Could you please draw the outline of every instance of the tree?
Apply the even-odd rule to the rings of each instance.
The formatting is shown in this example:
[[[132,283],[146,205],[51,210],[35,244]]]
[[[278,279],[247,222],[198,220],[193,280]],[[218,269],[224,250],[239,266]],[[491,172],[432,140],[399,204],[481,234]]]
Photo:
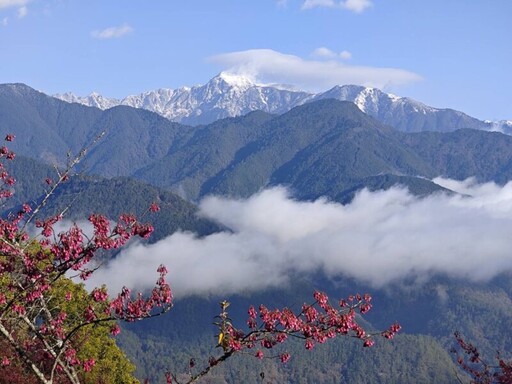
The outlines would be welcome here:
[[[149,296],[133,295],[126,287],[111,301],[105,287],[95,289],[86,295],[67,279],[66,275],[74,275],[85,281],[94,271],[93,259],[99,251],[119,248],[134,236],[148,237],[153,229],[149,224],[139,222],[134,215],[122,215],[113,227],[105,216],[92,215],[88,218],[94,229],[94,235],[89,239],[77,225],[73,225],[65,232],[55,233],[53,226],[63,218],[62,213],[44,220],[37,220],[35,216],[46,203],[58,186],[69,178],[71,170],[85,155],[86,149],[73,159],[64,171],[57,170],[57,182],[47,179],[48,190],[41,203],[34,207],[25,203],[19,211],[0,221],[0,335],[4,344],[8,344],[11,355],[2,356],[3,365],[9,365],[13,356],[24,364],[41,383],[67,382],[72,383],[82,383],[85,373],[92,372],[96,364],[95,351],[91,350],[84,356],[85,352],[94,346],[83,343],[84,327],[107,325],[113,335],[120,332],[116,320],[134,321],[164,313],[172,307],[172,296],[170,288],[165,279],[166,269],[162,266],[158,269],[159,277],[155,287]],[[0,198],[10,198],[15,180],[1,164],[0,182]],[[41,232],[40,236],[30,237],[26,228],[33,220]],[[4,146],[0,150],[0,157],[11,161],[16,156]],[[15,136],[7,134],[6,141],[12,141]],[[154,205],[147,210],[155,212],[159,208]]]
[[[40,203],[34,206],[24,203],[18,212],[0,220],[0,343],[3,347],[2,366],[12,368],[6,373],[23,377],[30,373],[34,381],[45,384],[70,383],[129,382],[130,377],[120,375],[133,369],[124,358],[114,363],[105,351],[119,353],[107,333],[116,336],[120,331],[117,321],[136,321],[163,314],[173,307],[171,288],[166,281],[167,269],[161,265],[157,270],[159,276],[152,291],[146,296],[140,293],[133,295],[127,287],[114,297],[108,293],[106,287],[95,288],[88,293],[68,276],[86,280],[99,268],[94,262],[102,252],[117,249],[134,237],[148,238],[154,229],[150,224],[141,222],[133,214],[122,214],[113,226],[106,216],[93,214],[88,217],[95,231],[90,238],[76,223],[64,232],[56,233],[54,226],[62,219],[65,212],[43,219],[38,219],[37,214],[53,195],[56,188],[70,177],[71,170],[87,153],[86,147],[62,170],[56,169],[56,180],[46,179],[47,191]],[[189,384],[204,376],[215,366],[240,352],[254,349],[256,358],[263,358],[263,349],[269,350],[291,337],[304,339],[306,349],[312,349],[315,343],[322,343],[338,335],[361,338],[365,347],[373,345],[373,335],[366,332],[358,323],[356,316],[364,315],[371,307],[369,295],[355,295],[332,306],[325,294],[316,291],[313,304],[303,306],[297,314],[288,309],[270,310],[263,306],[249,309],[248,330],[243,331],[232,324],[227,311],[229,303],[221,302],[221,312],[217,319],[219,356],[211,358],[207,367],[194,374],[194,359],[190,363],[190,371],[185,379]],[[1,161],[14,159],[16,155],[5,146],[0,148],[0,200],[12,196],[15,180],[5,169]],[[377,334],[391,339],[401,326],[394,323],[389,329]],[[32,224],[41,232],[36,236],[30,236],[27,229]],[[167,382],[179,381],[175,373],[167,373]],[[289,353],[283,353],[278,356],[284,364],[290,358]],[[158,211],[159,207],[153,203],[144,214]],[[12,141],[15,136],[7,134],[6,141]]]
[[[496,356],[496,363],[492,365],[486,362],[481,356],[477,347],[470,343],[466,342],[459,332],[455,332],[455,336],[457,344],[451,351],[456,357],[457,362],[463,371],[469,375],[471,384],[512,384],[512,361],[507,361],[501,357],[498,352]]]
[[[94,361],[95,363],[90,370],[77,372],[81,382],[89,384],[128,383],[139,383],[133,375],[135,367],[118,347],[110,334],[111,323],[100,323],[93,326],[81,329],[73,337],[72,344],[80,348],[75,348],[77,353],[76,358],[81,361]],[[80,318],[79,314],[83,313],[89,305],[96,305],[82,285],[74,283],[70,279],[62,278],[52,287],[53,305],[69,315],[69,326],[75,326],[79,324]],[[0,368],[0,382],[10,382],[37,383],[32,372],[28,371],[19,359],[11,356],[16,356],[11,346],[3,340],[1,347],[3,353],[0,357],[5,361]],[[57,374],[55,382],[70,382],[61,374]],[[30,333],[26,332],[25,337],[29,337]]]
[[[371,296],[357,294],[339,302],[334,305],[330,303],[328,297],[325,293],[317,291],[313,293],[314,301],[310,304],[303,304],[300,311],[296,313],[288,308],[270,310],[264,305],[260,305],[257,310],[252,306],[248,309],[247,330],[236,328],[232,323],[227,310],[230,304],[227,300],[220,303],[221,311],[215,323],[218,329],[218,343],[219,355],[210,357],[208,366],[194,373],[195,359],[190,359],[190,372],[181,379],[171,372],[167,372],[167,383],[180,383],[180,379],[185,383],[189,384],[195,382],[209,373],[212,368],[238,353],[250,353],[259,359],[270,356],[278,359],[285,364],[291,357],[288,352],[272,355],[272,349],[276,346],[282,344],[290,337],[304,340],[304,347],[308,350],[312,350],[317,343],[321,344],[338,336],[354,337],[363,341],[363,347],[371,347],[374,343],[373,336],[378,335],[391,340],[401,328],[398,323],[394,323],[386,331],[374,333],[367,332],[358,322],[357,316],[366,314],[371,308]]]

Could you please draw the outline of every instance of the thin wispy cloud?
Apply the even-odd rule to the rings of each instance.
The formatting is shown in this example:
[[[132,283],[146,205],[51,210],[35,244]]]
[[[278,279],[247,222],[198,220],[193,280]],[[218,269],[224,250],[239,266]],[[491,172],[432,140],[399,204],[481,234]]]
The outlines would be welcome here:
[[[352,56],[351,52],[345,50],[341,52],[337,53],[325,47],[321,47],[316,49],[312,52],[312,56],[314,57],[328,59],[337,59],[348,60],[352,58]]]
[[[124,251],[104,269],[100,269],[88,284],[108,284],[114,291],[125,285],[140,289],[151,288],[154,282],[158,265],[165,264],[170,272],[169,279],[177,296],[209,294],[230,294],[242,291],[254,291],[288,284],[290,276],[321,272],[332,278],[349,277],[377,288],[406,279],[424,281],[437,274],[474,281],[484,281],[512,269],[512,238],[509,234],[512,223],[512,182],[504,186],[436,179],[437,184],[451,187],[464,194],[458,195],[439,194],[423,198],[414,197],[406,189],[398,188],[376,192],[361,191],[349,205],[342,205],[322,199],[306,202],[296,201],[282,188],[267,189],[245,200],[235,200],[217,197],[206,198],[200,205],[201,214],[217,221],[233,230],[199,238],[190,233],[176,233],[152,245],[134,244]]]
[[[305,10],[317,7],[331,7],[331,8],[336,6],[336,4],[334,0],[305,0],[301,8]]]
[[[361,13],[373,6],[372,1],[368,0],[346,0],[342,1],[328,0],[305,0],[302,6],[302,9],[305,10],[314,8],[318,7],[339,8],[348,10],[357,13]]]
[[[133,28],[126,23],[120,26],[111,27],[101,30],[96,30],[91,32],[91,36],[97,39],[107,39],[120,38],[125,36],[133,32]]]
[[[25,6],[21,7],[20,7],[17,12],[17,15],[19,19],[24,18],[28,13],[28,8]]]
[[[12,7],[22,7],[29,3],[31,1],[29,0],[0,0],[0,9]]]
[[[247,76],[260,83],[271,83],[292,84],[307,90],[317,92],[330,88],[336,85],[353,84],[387,89],[415,82],[422,79],[420,75],[400,68],[388,68],[348,65],[343,62],[319,60],[307,60],[291,54],[286,54],[269,49],[256,49],[220,54],[209,58],[210,61],[221,66],[224,71]],[[329,49],[323,48],[324,54],[328,53]]]
[[[352,53],[348,51],[344,50],[343,51],[339,53],[339,57],[344,60],[350,60],[352,57]]]
[[[8,25],[8,17],[5,17],[1,20],[0,24],[5,27],[6,26]]]

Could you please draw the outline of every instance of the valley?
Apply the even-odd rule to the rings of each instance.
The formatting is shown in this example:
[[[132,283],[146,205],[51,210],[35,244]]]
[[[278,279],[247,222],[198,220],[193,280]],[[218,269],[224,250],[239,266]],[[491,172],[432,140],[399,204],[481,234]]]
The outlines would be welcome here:
[[[117,340],[138,367],[137,377],[159,381],[163,371],[185,372],[190,357],[205,362],[214,349],[212,319],[216,315],[217,302],[226,299],[232,303],[234,323],[244,325],[249,304],[283,305],[289,303],[299,307],[316,290],[328,292],[331,297],[342,297],[358,292],[372,292],[375,305],[367,319],[376,331],[397,320],[404,330],[392,343],[380,342],[368,351],[355,340],[341,340],[316,346],[316,352],[304,351],[301,343],[290,343],[293,359],[285,366],[274,360],[259,361],[246,355],[221,367],[206,382],[256,382],[262,371],[269,382],[432,383],[456,382],[457,367],[448,351],[454,343],[453,332],[460,331],[491,359],[496,348],[510,355],[512,314],[509,246],[498,227],[510,224],[506,206],[496,215],[492,209],[476,210],[469,201],[484,205],[506,191],[512,176],[512,136],[489,131],[468,117],[453,125],[451,118],[438,118],[436,129],[397,129],[367,114],[352,102],[318,98],[280,113],[257,111],[196,126],[172,122],[156,113],[120,105],[105,110],[59,100],[20,84],[0,86],[0,128],[17,133],[12,147],[18,155],[10,171],[18,176],[16,202],[35,201],[45,192],[41,182],[66,162],[66,151],[77,153],[83,145],[103,131],[106,135],[90,151],[70,182],[63,185],[41,215],[54,215],[67,207],[66,220],[78,220],[96,211],[115,219],[121,212],[134,212],[156,200],[162,209],[151,219],[156,230],[149,242],[137,246],[150,258],[162,254],[172,272],[173,262],[185,268],[175,275],[176,308],[165,316],[127,326]],[[145,289],[139,257],[129,249],[104,260],[123,272],[121,277]],[[215,266],[204,272],[194,260],[215,259]],[[114,267],[103,274],[106,283],[115,284]],[[406,121],[414,121],[423,111],[410,111]],[[468,203],[459,211],[449,208],[461,200]],[[198,286],[191,284],[187,274],[197,273]],[[380,225],[390,232],[374,235],[373,230]],[[485,226],[495,227],[496,236],[486,235]],[[476,247],[473,239],[481,234],[484,246]],[[481,215],[482,225],[473,224],[473,214]],[[480,275],[476,272],[487,262],[489,271]],[[248,260],[254,262],[259,271],[245,265]],[[227,246],[234,248],[223,255],[217,255]],[[443,238],[443,229],[454,232]],[[446,215],[434,212],[445,207]],[[361,267],[350,267],[358,259]],[[136,265],[131,273],[127,265]]]

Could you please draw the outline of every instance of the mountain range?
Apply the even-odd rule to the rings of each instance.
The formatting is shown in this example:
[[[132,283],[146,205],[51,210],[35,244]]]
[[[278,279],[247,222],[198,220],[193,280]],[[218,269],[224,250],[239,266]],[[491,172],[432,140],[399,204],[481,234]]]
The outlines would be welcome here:
[[[336,86],[325,92],[315,94],[281,86],[256,84],[246,77],[222,72],[206,84],[192,87],[184,87],[177,89],[159,89],[119,99],[109,98],[96,93],[83,97],[70,93],[53,95],[64,101],[96,107],[104,110],[120,105],[146,109],[159,114],[172,121],[190,125],[208,124],[222,118],[240,116],[256,110],[274,114],[281,114],[295,107],[312,101],[329,98],[356,103],[359,109],[380,121],[399,130],[407,132],[456,130],[462,128],[470,128],[512,134],[512,121],[482,121],[455,110],[434,108],[409,98],[386,93],[378,89],[353,85]]]
[[[21,155],[59,165],[66,163],[68,151],[77,153],[103,131],[105,136],[89,152],[81,171],[106,177],[128,176],[180,194],[190,200],[195,201],[209,194],[248,196],[267,186],[287,185],[298,198],[313,199],[323,196],[342,202],[348,201],[356,190],[366,186],[372,189],[386,188],[398,182],[417,194],[427,194],[440,189],[431,179],[438,176],[460,179],[475,177],[479,182],[494,181],[504,183],[512,178],[512,137],[499,133],[472,129],[454,130],[449,120],[443,121],[442,132],[401,132],[362,112],[354,103],[332,99],[321,99],[298,106],[280,115],[256,111],[243,116],[218,120],[213,123],[194,127],[172,122],[155,113],[139,108],[119,106],[105,110],[62,101],[39,92],[23,84],[0,85],[0,130],[15,132],[18,137],[12,148]]]
[[[512,179],[512,137],[477,126],[470,130],[466,125],[478,120],[451,110],[443,110],[437,115],[406,107],[395,109],[406,113],[411,129],[397,127],[370,115],[370,104],[357,104],[325,97],[271,113],[259,110],[197,126],[184,125],[147,110],[123,105],[102,109],[63,101],[39,92],[24,84],[0,84],[0,131],[15,134],[17,139],[9,145],[17,154],[11,169],[17,178],[18,202],[39,199],[44,187],[43,180],[54,172],[52,165],[61,165],[104,131],[104,137],[90,148],[77,176],[56,193],[56,202],[48,204],[47,213],[53,213],[71,205],[69,219],[78,219],[97,211],[110,214],[111,219],[124,210],[135,211],[156,200],[163,208],[153,219],[156,239],[165,237],[179,228],[206,236],[221,229],[218,225],[195,216],[198,208],[169,191],[177,192],[193,202],[207,195],[248,196],[268,186],[286,185],[295,198],[308,200],[324,196],[334,201],[347,202],[362,188],[385,189],[397,184],[406,185],[415,195],[427,195],[444,189],[431,180],[440,175],[461,180],[472,176],[479,182],[492,181],[503,184]],[[248,356],[223,367],[212,376],[210,382],[258,382],[262,371],[269,382],[318,383],[350,382],[355,383],[457,383],[456,368],[448,353],[454,330],[460,330],[493,359],[496,349],[510,354],[512,317],[512,280],[510,274],[504,273],[489,282],[473,283],[438,275],[421,285],[404,283],[373,290],[375,306],[367,319],[375,329],[382,329],[397,319],[402,325],[405,333],[391,343],[378,343],[375,349],[362,349],[360,344],[343,341],[316,346],[315,355],[304,355],[302,342],[291,346],[294,359],[284,367],[271,358],[262,363]],[[182,372],[188,370],[190,357],[206,362],[214,344],[211,322],[223,297],[177,299],[176,310],[167,316],[127,326],[120,339],[121,344],[140,368],[139,377],[159,378],[167,370]],[[233,320],[239,325],[245,322],[247,305],[263,303],[277,307],[289,303],[300,306],[314,289],[325,290],[334,298],[357,292],[366,292],[369,287],[343,276],[338,279],[327,278],[319,272],[310,276],[293,276],[291,286],[252,294],[244,292],[230,296]],[[330,95],[349,91],[349,87],[335,87]],[[436,125],[436,130],[422,130],[426,123]]]

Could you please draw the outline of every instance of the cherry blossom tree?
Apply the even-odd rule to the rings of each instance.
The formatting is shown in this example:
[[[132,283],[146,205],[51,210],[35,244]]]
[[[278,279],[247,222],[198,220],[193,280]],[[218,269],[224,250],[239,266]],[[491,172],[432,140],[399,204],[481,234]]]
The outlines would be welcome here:
[[[458,345],[450,350],[456,357],[456,361],[463,371],[470,376],[470,384],[512,384],[512,361],[505,361],[498,352],[496,356],[496,360],[494,364],[490,364],[483,359],[477,347],[470,343],[466,342],[460,333],[456,331],[455,338]]]
[[[376,336],[391,340],[402,327],[396,322],[386,330],[382,332],[368,333],[359,323],[357,317],[366,314],[371,308],[371,296],[367,294],[363,295],[357,294],[341,300],[335,304],[331,304],[328,297],[325,293],[317,291],[313,294],[314,301],[310,304],[303,304],[299,312],[295,312],[288,308],[270,310],[263,304],[257,309],[252,306],[248,309],[247,329],[243,330],[234,326],[228,312],[229,302],[225,301],[220,302],[221,311],[215,323],[218,329],[218,356],[210,356],[208,366],[194,374],[195,358],[190,361],[190,372],[185,382],[189,384],[197,381],[208,373],[214,367],[238,353],[249,353],[259,360],[265,357],[277,358],[283,363],[289,362],[291,355],[287,352],[273,354],[272,349],[278,345],[283,344],[287,339],[292,338],[303,340],[305,349],[310,350],[314,349],[315,344],[321,344],[340,336],[357,338],[361,340],[363,347],[372,347]],[[181,383],[176,375],[168,371],[167,375],[167,383]]]
[[[46,179],[47,191],[38,205],[23,204],[19,211],[6,218],[0,218],[0,345],[5,346],[0,353],[0,365],[6,367],[20,364],[31,373],[35,380],[43,384],[66,383],[79,384],[98,362],[91,356],[84,356],[81,350],[84,332],[89,326],[106,326],[114,337],[120,332],[119,321],[133,322],[164,314],[173,307],[172,291],[166,280],[167,269],[162,265],[157,270],[158,277],[154,288],[147,294],[134,294],[126,287],[116,295],[108,294],[106,287],[96,287],[79,299],[70,276],[86,281],[95,271],[98,265],[94,263],[99,253],[120,248],[134,237],[149,238],[154,228],[131,214],[122,214],[113,225],[105,215],[91,214],[88,219],[93,228],[93,235],[89,235],[75,223],[65,231],[57,233],[54,226],[63,219],[64,212],[39,220],[38,214],[61,184],[69,179],[72,169],[88,153],[86,147],[62,170],[56,168],[56,180]],[[212,368],[238,353],[251,353],[258,359],[271,355],[272,348],[290,338],[302,338],[306,349],[311,350],[316,345],[338,336],[361,338],[363,347],[372,347],[376,334],[390,340],[401,328],[396,323],[384,332],[368,333],[358,322],[358,317],[367,313],[371,307],[371,297],[367,295],[355,295],[332,305],[325,293],[315,292],[313,303],[303,305],[298,314],[287,308],[272,310],[263,305],[249,308],[246,330],[236,327],[228,316],[229,302],[221,302],[221,311],[215,322],[218,328],[218,355],[210,357],[208,366],[194,373],[195,360],[191,359],[187,383],[192,383],[207,375]],[[0,149],[0,200],[12,197],[15,180],[6,169],[3,162],[13,160],[16,155],[5,146]],[[291,356],[285,351],[276,356],[285,364]],[[168,383],[178,382],[177,375],[169,372],[166,376]],[[29,236],[29,226],[35,226],[40,233],[36,236]],[[158,211],[159,207],[153,203],[144,214]],[[8,142],[14,140],[14,136],[10,134],[4,139]]]
[[[68,166],[64,171],[57,171],[57,180],[46,179],[48,189],[41,203],[34,207],[24,204],[18,212],[0,220],[0,338],[9,345],[11,356],[7,354],[1,357],[2,365],[9,365],[13,357],[21,361],[41,383],[54,383],[57,377],[65,377],[68,383],[79,384],[80,374],[91,370],[95,363],[95,359],[79,359],[77,354],[79,334],[84,327],[102,324],[110,327],[112,335],[119,333],[118,321],[135,321],[165,313],[172,307],[172,295],[170,287],[165,279],[167,271],[163,265],[157,269],[159,276],[154,289],[147,297],[140,294],[133,295],[126,287],[111,300],[105,286],[91,290],[89,303],[78,313],[69,313],[64,308],[63,302],[73,300],[72,291],[57,291],[56,287],[71,274],[85,281],[94,271],[92,262],[99,250],[113,250],[122,246],[133,237],[148,238],[154,228],[149,224],[140,222],[134,215],[121,215],[117,223],[112,226],[107,218],[101,215],[90,215],[89,220],[94,229],[93,237],[87,237],[83,230],[74,223],[67,231],[56,233],[53,226],[64,217],[61,213],[43,220],[36,219],[36,215],[46,203],[58,186],[69,178],[72,169],[86,153],[85,148]],[[5,199],[12,195],[15,180],[0,162],[0,198]],[[0,158],[8,161],[16,157],[5,145],[0,148]],[[31,237],[26,230],[33,220],[40,231],[40,236]],[[15,136],[7,134],[6,141],[12,141]],[[155,204],[147,209],[153,211],[159,210]],[[58,297],[57,293],[62,293],[64,298]]]

